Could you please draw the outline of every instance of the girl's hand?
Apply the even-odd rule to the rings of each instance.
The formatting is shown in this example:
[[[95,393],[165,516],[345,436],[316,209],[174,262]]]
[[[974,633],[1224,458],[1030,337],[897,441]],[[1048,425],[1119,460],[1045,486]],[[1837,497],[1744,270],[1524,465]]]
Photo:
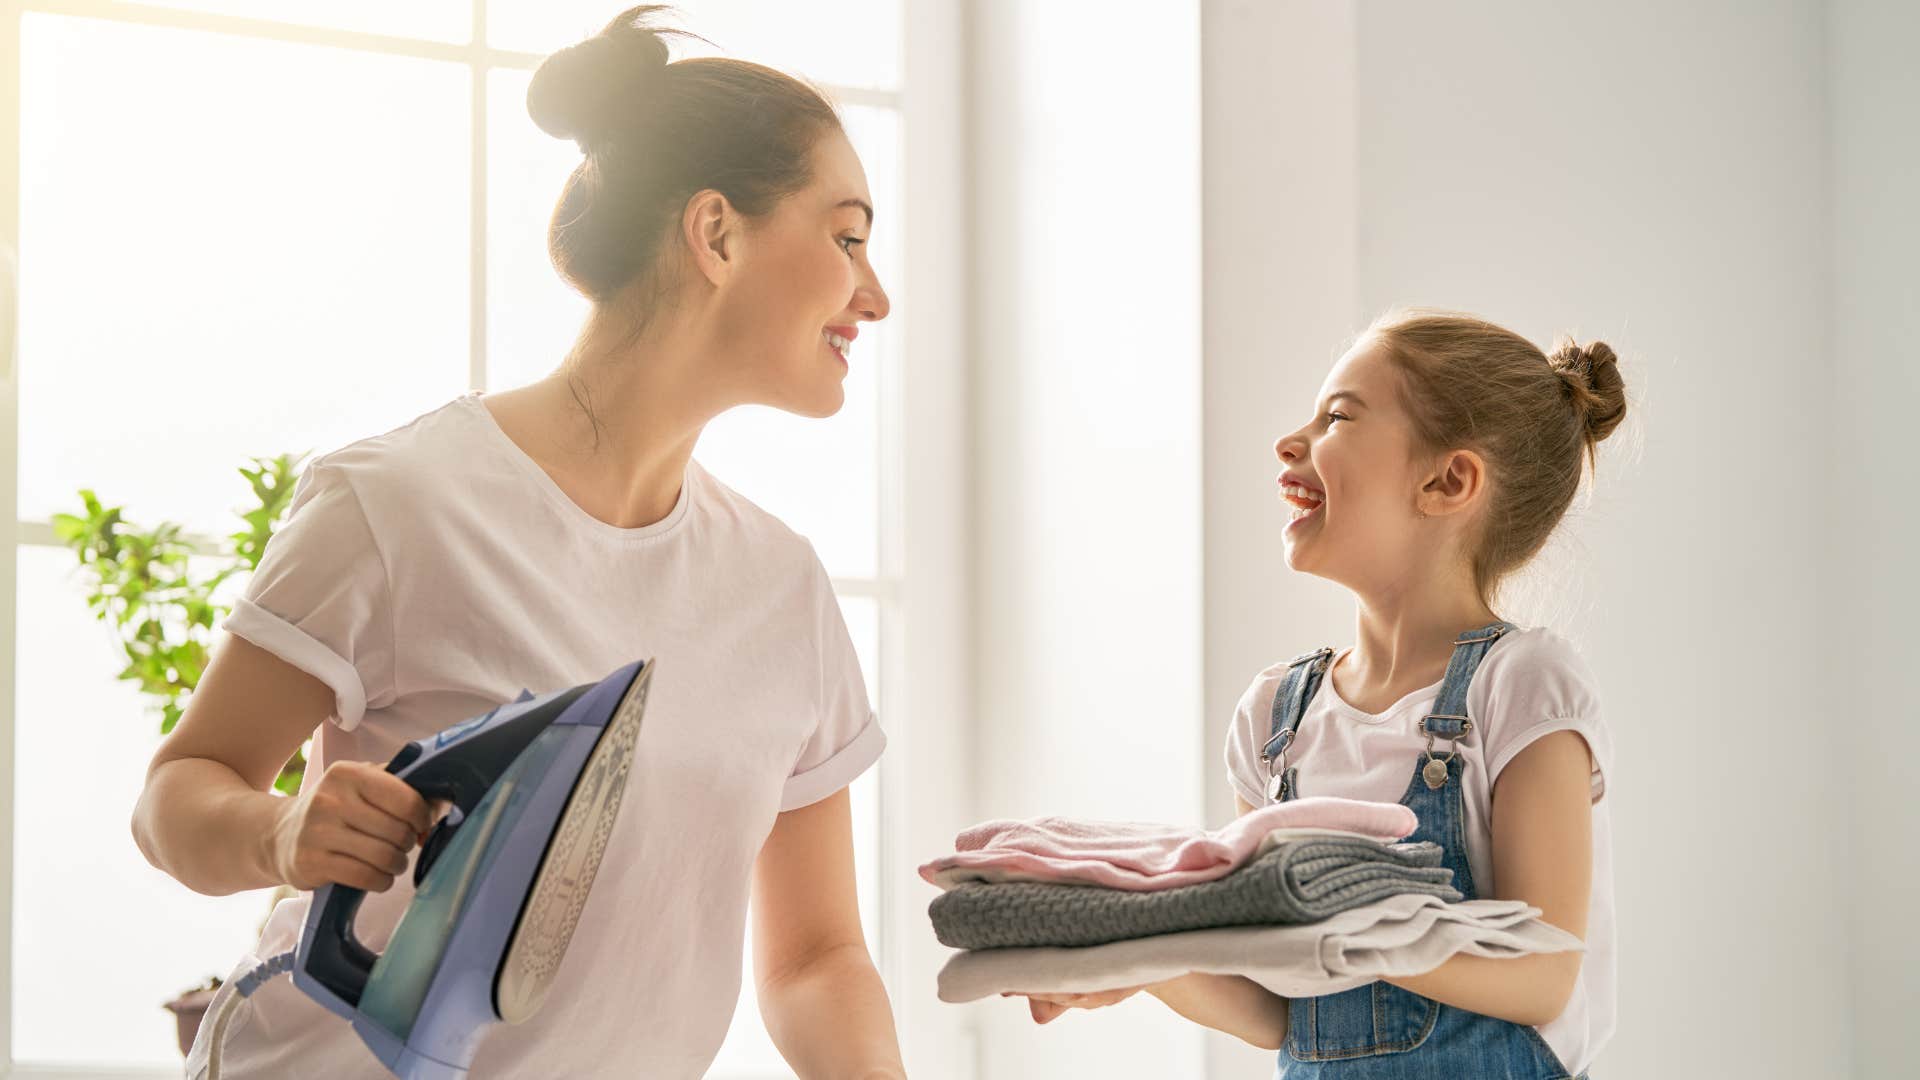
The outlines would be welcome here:
[[[1045,1024],[1072,1008],[1092,1009],[1113,1005],[1149,988],[1145,985],[1101,992],[1083,993],[1031,994],[1022,995],[1006,992],[1000,996],[1026,996],[1029,1001],[1030,1013],[1037,1024]]]
[[[343,760],[330,765],[318,781],[296,796],[285,800],[268,838],[271,865],[279,878],[296,889],[309,890],[332,882],[374,892],[385,891],[406,868],[407,855],[432,824],[434,809],[417,791],[378,764]]]

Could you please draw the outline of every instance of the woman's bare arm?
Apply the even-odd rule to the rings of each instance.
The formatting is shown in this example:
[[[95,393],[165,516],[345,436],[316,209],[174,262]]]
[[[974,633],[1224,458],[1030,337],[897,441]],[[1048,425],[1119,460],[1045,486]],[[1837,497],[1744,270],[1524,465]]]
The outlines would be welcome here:
[[[901,1078],[905,1076],[890,1002],[867,948],[858,910],[849,792],[844,789],[824,800],[780,814],[755,863],[752,882],[754,963],[760,1009],[770,1037],[796,1074],[804,1078]]]
[[[196,891],[216,895],[286,884],[305,890],[336,881],[373,891],[386,889],[404,868],[407,852],[430,823],[429,807],[417,792],[373,763],[341,762],[309,781],[300,796],[285,799],[270,792],[281,766],[333,709],[333,694],[323,683],[243,638],[223,636],[179,723],[157,750],[132,817],[133,837],[148,861]]]

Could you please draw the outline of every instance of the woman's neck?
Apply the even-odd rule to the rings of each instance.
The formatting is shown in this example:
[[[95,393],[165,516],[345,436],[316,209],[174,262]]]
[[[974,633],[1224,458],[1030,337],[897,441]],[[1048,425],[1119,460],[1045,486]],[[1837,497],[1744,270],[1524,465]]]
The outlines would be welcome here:
[[[1378,713],[1411,692],[1425,687],[1442,678],[1456,639],[1463,632],[1494,622],[1498,618],[1481,599],[1465,571],[1458,574],[1421,574],[1391,589],[1358,596],[1355,647],[1338,667],[1337,686],[1342,697],[1364,711]]]
[[[665,518],[675,506],[692,452],[707,422],[724,409],[709,376],[696,361],[707,350],[671,330],[620,346],[610,345],[590,326],[562,368],[532,384],[485,398],[500,427],[589,515],[620,528],[639,528]]]

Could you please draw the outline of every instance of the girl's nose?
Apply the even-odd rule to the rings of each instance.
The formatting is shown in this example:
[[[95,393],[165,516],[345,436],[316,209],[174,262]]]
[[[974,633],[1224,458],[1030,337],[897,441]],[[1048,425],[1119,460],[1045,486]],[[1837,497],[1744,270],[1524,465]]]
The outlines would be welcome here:
[[[1278,459],[1283,463],[1290,464],[1300,456],[1301,449],[1297,435],[1289,434],[1278,438],[1274,445],[1274,451]]]

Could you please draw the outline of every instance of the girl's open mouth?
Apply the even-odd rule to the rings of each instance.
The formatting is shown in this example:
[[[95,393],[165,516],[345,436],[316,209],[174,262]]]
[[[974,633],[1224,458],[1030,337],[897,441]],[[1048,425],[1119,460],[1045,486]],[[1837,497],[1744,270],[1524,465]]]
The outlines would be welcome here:
[[[1325,501],[1323,494],[1303,485],[1282,482],[1281,495],[1285,502],[1293,508],[1288,528],[1312,516],[1320,510]]]

